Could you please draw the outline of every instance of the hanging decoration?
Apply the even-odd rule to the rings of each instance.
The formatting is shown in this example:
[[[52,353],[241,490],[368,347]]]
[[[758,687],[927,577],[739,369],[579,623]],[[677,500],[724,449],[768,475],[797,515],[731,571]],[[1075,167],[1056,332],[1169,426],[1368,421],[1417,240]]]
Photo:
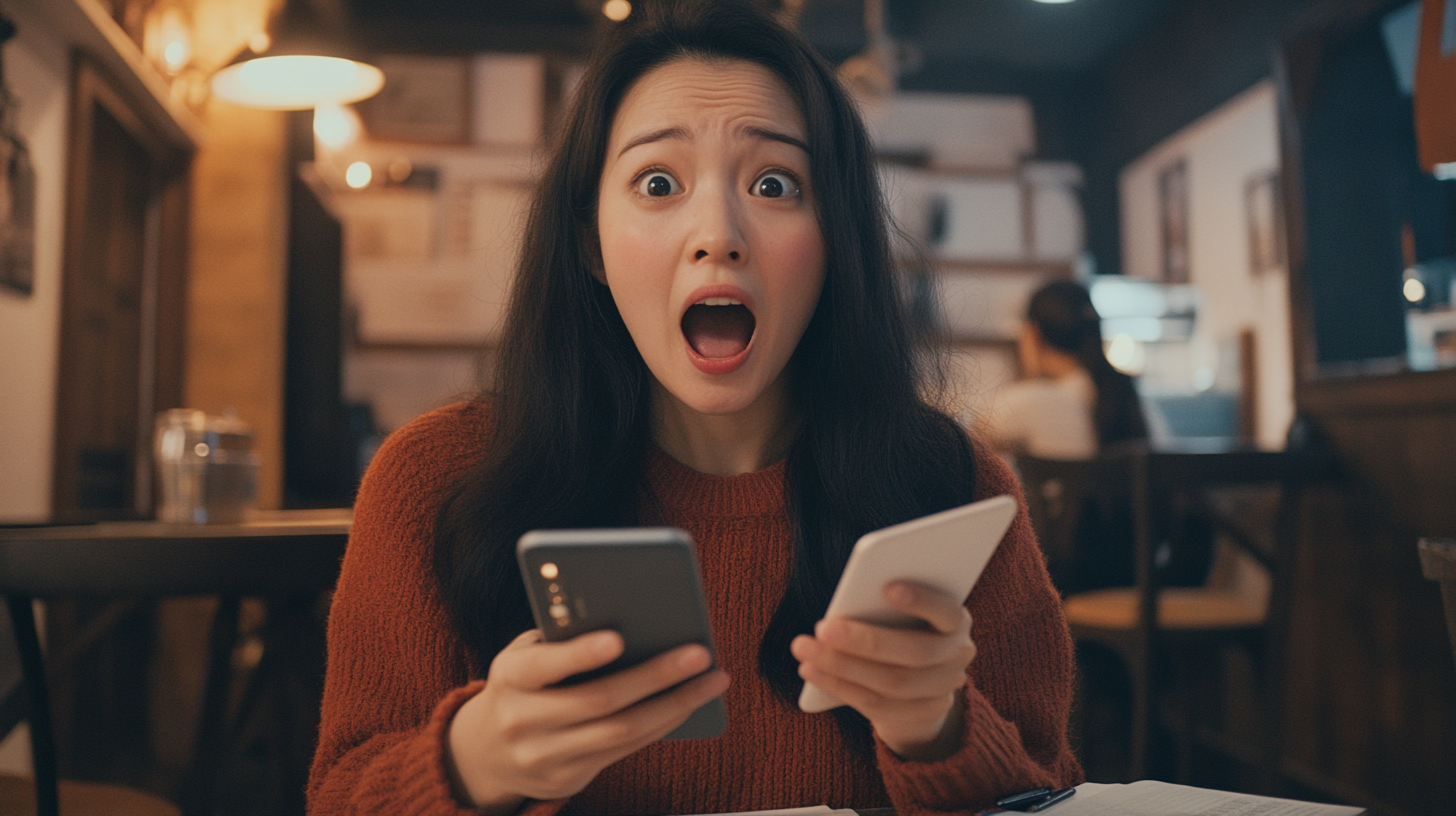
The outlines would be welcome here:
[[[4,76],[3,45],[16,34],[16,26],[7,18],[0,16],[0,287],[28,296],[32,293],[34,278],[34,249],[35,175],[28,148],[17,127],[18,101],[11,92]]]

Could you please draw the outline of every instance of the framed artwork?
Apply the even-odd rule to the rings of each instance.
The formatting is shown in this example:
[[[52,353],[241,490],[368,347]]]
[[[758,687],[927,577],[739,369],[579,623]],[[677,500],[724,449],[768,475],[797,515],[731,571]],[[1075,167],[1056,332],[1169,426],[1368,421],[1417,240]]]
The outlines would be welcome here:
[[[379,94],[358,104],[358,109],[370,137],[377,140],[440,143],[467,143],[470,139],[471,114],[470,105],[470,62],[465,58],[388,55],[377,58],[377,64],[385,76],[385,84]]]
[[[18,136],[0,134],[0,286],[25,295],[32,294],[34,280],[34,249],[35,175],[26,146]]]
[[[1252,175],[1245,183],[1245,204],[1250,260],[1250,273],[1256,276],[1284,267],[1286,254],[1283,222],[1283,215],[1279,184],[1280,180],[1278,170]]]
[[[1161,272],[1163,283],[1188,283],[1190,279],[1189,228],[1190,219],[1187,165],[1186,160],[1180,158],[1158,174],[1158,195],[1161,241]]]

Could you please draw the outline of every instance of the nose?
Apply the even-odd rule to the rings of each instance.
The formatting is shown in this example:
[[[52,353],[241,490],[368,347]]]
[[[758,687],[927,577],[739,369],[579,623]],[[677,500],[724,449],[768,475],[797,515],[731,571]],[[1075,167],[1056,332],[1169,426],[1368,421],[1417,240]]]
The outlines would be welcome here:
[[[693,220],[693,231],[687,247],[694,262],[713,262],[737,265],[746,259],[747,245],[744,236],[741,211],[729,188],[718,190],[700,190],[693,198],[694,215]]]

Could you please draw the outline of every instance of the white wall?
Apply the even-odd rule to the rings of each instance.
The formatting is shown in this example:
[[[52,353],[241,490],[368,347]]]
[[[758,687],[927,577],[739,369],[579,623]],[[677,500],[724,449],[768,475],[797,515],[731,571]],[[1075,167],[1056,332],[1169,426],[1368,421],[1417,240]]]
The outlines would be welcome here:
[[[1120,181],[1123,264],[1126,274],[1157,280],[1160,273],[1161,238],[1158,205],[1158,173],[1182,157],[1187,163],[1190,229],[1189,241],[1191,281],[1201,288],[1205,300],[1195,330],[1199,344],[1236,353],[1238,335],[1246,326],[1258,332],[1258,442],[1265,447],[1281,447],[1293,413],[1293,372],[1286,269],[1276,269],[1257,276],[1251,272],[1245,192],[1248,179],[1279,168],[1276,91],[1271,81],[1256,85],[1163,142],[1122,170]]]
[[[34,291],[28,298],[8,289],[0,289],[0,523],[42,522],[49,518],[56,377],[59,337],[66,131],[69,105],[69,54],[64,42],[33,25],[20,24],[17,36],[4,47],[4,77],[20,103],[17,128],[29,147],[37,181],[35,222]]]

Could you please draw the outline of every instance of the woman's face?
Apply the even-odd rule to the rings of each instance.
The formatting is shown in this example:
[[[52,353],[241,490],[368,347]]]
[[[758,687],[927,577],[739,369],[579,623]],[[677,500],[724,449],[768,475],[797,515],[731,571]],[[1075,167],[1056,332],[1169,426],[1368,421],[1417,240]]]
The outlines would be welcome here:
[[[709,415],[734,414],[750,407],[778,382],[816,307],[824,279],[824,248],[816,217],[803,119],[788,89],[771,71],[748,61],[709,62],[682,58],[646,73],[626,94],[613,121],[599,193],[598,225],[603,269],[599,272],[652,375],[672,396],[692,410]]]

